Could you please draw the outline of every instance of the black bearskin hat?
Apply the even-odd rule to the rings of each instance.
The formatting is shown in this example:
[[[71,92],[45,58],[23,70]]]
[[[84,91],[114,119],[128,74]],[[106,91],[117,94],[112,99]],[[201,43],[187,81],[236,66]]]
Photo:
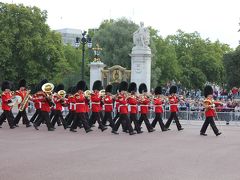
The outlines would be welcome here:
[[[22,87],[26,87],[26,80],[25,79],[21,79],[19,82],[19,88]]]
[[[71,94],[73,94],[77,93],[77,87],[75,86],[73,86],[71,90]]]
[[[85,91],[86,87],[86,82],[82,80],[78,82],[76,87],[76,91],[83,90],[81,91]]]
[[[162,94],[162,89],[159,85],[157,88],[156,86],[154,93],[156,94],[154,95],[158,95]]]
[[[85,91],[88,90],[88,86],[86,84]]]
[[[2,91],[5,91],[5,89],[11,89],[9,81],[3,81],[1,87]]]
[[[128,83],[126,81],[122,81],[119,85],[119,92],[123,91],[127,91],[128,89]]]
[[[55,92],[57,92],[61,90],[64,90],[64,85],[62,84],[60,84],[56,86]]]
[[[41,91],[42,90],[42,86],[46,83],[48,83],[48,80],[46,79],[41,80],[40,82],[36,87],[36,91]]]
[[[143,92],[147,92],[147,87],[145,83],[141,83],[139,86],[139,93],[142,94]]]
[[[71,85],[67,90],[68,91],[65,93],[69,94],[73,94],[71,92],[73,87]]]
[[[210,85],[206,85],[208,86],[205,86],[204,91],[204,96],[207,97],[209,95],[213,94],[213,89]]]
[[[138,91],[137,90],[137,86],[135,82],[131,82],[129,86],[128,91],[129,93],[134,92]]]
[[[98,91],[102,90],[102,82],[100,80],[96,80],[98,81],[95,81],[93,85],[92,90],[98,90]]]
[[[112,90],[113,86],[111,85],[107,85],[105,89],[105,93],[106,92],[112,93]]]
[[[177,93],[177,86],[174,85],[170,87],[169,94]]]

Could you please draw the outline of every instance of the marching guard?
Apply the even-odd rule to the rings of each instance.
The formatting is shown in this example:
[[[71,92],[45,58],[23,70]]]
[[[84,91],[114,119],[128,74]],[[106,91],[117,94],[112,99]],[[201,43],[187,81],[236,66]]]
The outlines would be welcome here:
[[[158,122],[162,131],[167,131],[167,130],[164,125],[162,117],[163,111],[163,104],[164,102],[162,98],[161,97],[162,92],[162,88],[159,86],[155,88],[155,93],[154,91],[155,96],[153,100],[154,105],[155,117],[151,124],[151,125],[154,129],[157,123]]]
[[[170,111],[170,116],[165,125],[165,128],[168,129],[173,119],[174,119],[178,130],[179,131],[183,130],[185,128],[182,128],[182,127],[177,116],[178,108],[178,101],[179,101],[177,96],[176,95],[177,91],[177,87],[175,86],[171,86],[169,91],[170,95],[169,97]]]
[[[149,106],[150,100],[148,96],[146,95],[147,91],[147,87],[145,83],[143,83],[139,85],[139,93],[141,94],[139,98],[140,110],[140,115],[141,113],[139,120],[139,126],[141,127],[142,122],[144,121],[147,128],[148,132],[152,132],[155,131],[151,125],[147,116],[147,115],[149,111]]]
[[[30,127],[31,125],[26,112],[26,108],[28,107],[28,102],[30,98],[30,90],[27,90],[26,87],[26,81],[27,80],[23,79],[19,81],[19,90],[16,91],[15,94],[16,95],[20,96],[22,98],[22,102],[18,105],[19,112],[18,113],[14,120],[14,124],[17,128],[18,126],[18,124],[21,118],[22,118],[23,124],[26,124],[26,127]]]
[[[0,129],[2,126],[3,122],[4,122],[6,118],[10,127],[10,129],[14,129],[16,126],[14,124],[14,117],[12,113],[12,106],[11,106],[8,104],[12,103],[13,94],[10,89],[10,85],[9,81],[3,81],[1,88],[3,93],[2,94],[1,96],[2,100],[2,108],[3,112],[0,117]]]
[[[219,132],[219,131],[214,121],[214,117],[216,117],[216,113],[214,109],[213,91],[212,87],[208,85],[206,87],[205,85],[204,92],[205,99],[204,102],[205,114],[206,118],[202,127],[200,131],[200,135],[205,136],[207,136],[207,134],[205,133],[209,124],[210,124],[216,136],[218,136],[223,133]]]

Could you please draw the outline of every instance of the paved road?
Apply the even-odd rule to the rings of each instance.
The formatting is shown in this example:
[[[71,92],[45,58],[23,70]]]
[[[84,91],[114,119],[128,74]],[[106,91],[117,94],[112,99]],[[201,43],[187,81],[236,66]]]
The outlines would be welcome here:
[[[200,123],[193,123],[183,125],[185,130],[179,133],[173,123],[171,127],[172,131],[162,133],[158,127],[156,132],[150,134],[145,131],[143,134],[131,136],[123,133],[116,135],[111,134],[109,129],[103,133],[95,128],[93,133],[85,134],[81,128],[76,134],[65,130],[59,126],[55,132],[48,132],[45,126],[41,127],[39,131],[22,126],[11,131],[6,124],[0,131],[0,180],[102,180],[160,180],[240,180],[240,127],[233,124],[229,126],[224,126],[220,127],[223,134],[217,138],[209,127],[208,132],[209,136],[205,137],[199,135]]]

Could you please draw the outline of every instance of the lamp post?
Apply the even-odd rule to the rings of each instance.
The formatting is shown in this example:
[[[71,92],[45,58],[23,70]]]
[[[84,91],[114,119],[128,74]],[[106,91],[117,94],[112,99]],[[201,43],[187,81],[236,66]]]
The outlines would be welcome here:
[[[80,37],[76,37],[75,46],[77,49],[80,45],[81,42],[82,46],[82,66],[81,70],[82,78],[80,79],[84,80],[84,67],[85,51],[85,46],[87,43],[88,47],[88,48],[92,48],[92,43],[91,38],[88,34],[87,36],[87,32],[85,31],[82,33],[82,37],[80,42]]]

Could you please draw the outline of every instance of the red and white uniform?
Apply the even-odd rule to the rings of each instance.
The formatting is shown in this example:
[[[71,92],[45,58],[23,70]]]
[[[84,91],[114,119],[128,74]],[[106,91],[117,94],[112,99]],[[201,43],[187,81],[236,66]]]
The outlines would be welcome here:
[[[118,97],[119,107],[119,113],[122,114],[128,114],[128,105],[127,100],[124,94],[120,93]]]
[[[51,104],[50,106],[49,101],[47,98],[47,95],[43,92],[39,93],[39,94],[38,98],[41,103],[41,111],[48,112],[50,112],[51,108]]]
[[[100,112],[101,109],[100,106],[101,97],[99,96],[99,92],[95,91],[97,92],[95,92],[92,94],[91,95],[92,110],[92,112]]]
[[[173,95],[171,95],[167,98],[169,98],[170,110],[170,112],[178,112],[178,100],[177,96]]]
[[[1,97],[2,99],[2,110],[7,111],[11,111],[12,107],[8,105],[8,101],[11,100],[12,96],[13,97],[11,92],[3,92]]]
[[[105,113],[106,112],[112,112],[113,110],[113,101],[112,96],[106,95],[103,100],[104,102]]]
[[[148,111],[149,107],[150,99],[145,96],[143,96],[140,101],[139,104],[140,102],[140,113],[143,114],[147,114],[149,110]]]
[[[128,103],[130,107],[130,113],[133,114],[134,114],[138,113],[138,102],[136,96],[132,95],[128,98]]]
[[[155,99],[154,97],[154,105],[155,113],[163,113],[163,106],[162,108],[163,103],[162,99],[160,97],[156,97]]]
[[[60,110],[61,112],[63,107],[62,106],[62,102],[61,98],[63,97],[59,96],[56,92],[53,96],[53,101],[55,104],[53,108],[53,110],[58,110],[59,111]]]
[[[85,97],[83,92],[79,93],[81,92],[77,93],[74,95],[76,103],[75,102],[76,106],[76,113],[84,113],[86,112]]]
[[[39,100],[39,96],[41,96],[41,92],[39,92],[35,93],[32,97],[32,100],[34,104],[35,109],[41,109],[41,101]]]
[[[205,112],[205,116],[208,117],[215,117],[216,115],[214,108],[214,102],[212,98],[206,98],[204,101],[205,104],[209,106],[210,106],[210,108],[206,108]]]
[[[71,96],[68,96],[67,102],[69,111],[74,111],[77,109],[75,108],[76,104],[75,106],[76,101],[75,97],[73,95],[69,95]]]
[[[25,89],[23,90],[17,90],[15,94],[16,95],[20,96],[22,98],[22,102],[23,101],[27,94],[27,90]],[[28,103],[27,102],[25,108],[29,107],[28,106]],[[20,104],[18,104],[18,108],[20,108]]]

